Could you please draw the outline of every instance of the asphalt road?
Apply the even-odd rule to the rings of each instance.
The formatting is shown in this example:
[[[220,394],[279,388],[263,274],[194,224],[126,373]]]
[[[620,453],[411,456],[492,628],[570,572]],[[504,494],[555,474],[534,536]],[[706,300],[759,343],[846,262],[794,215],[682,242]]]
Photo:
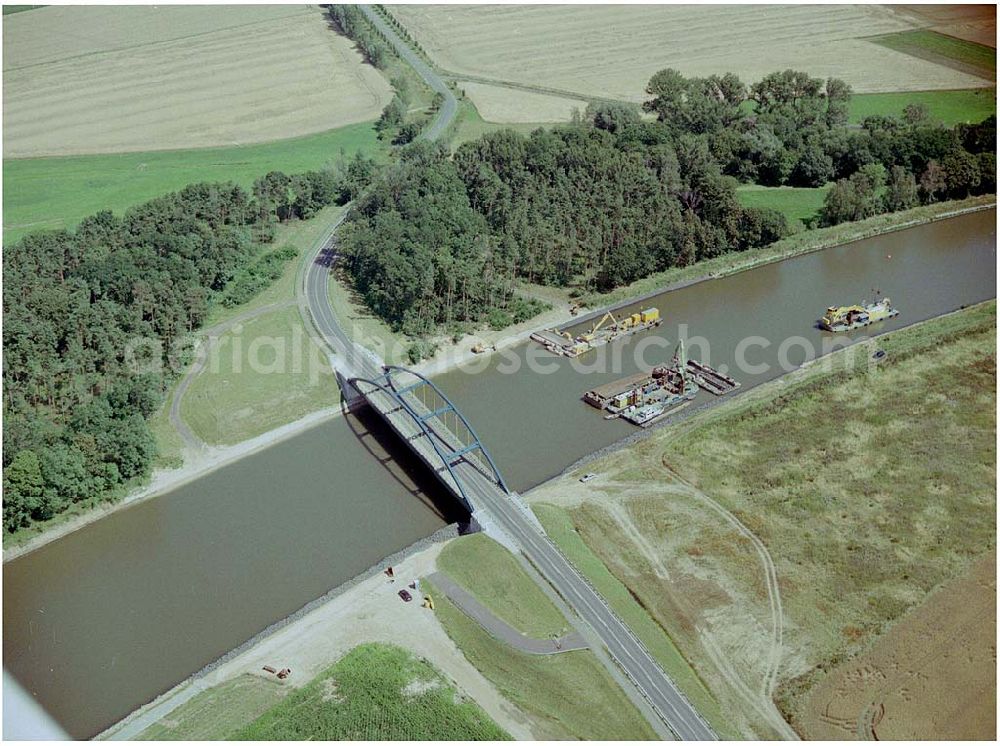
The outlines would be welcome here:
[[[380,374],[379,363],[364,351],[354,346],[351,340],[337,322],[328,299],[329,273],[338,257],[336,247],[336,232],[346,216],[346,212],[331,228],[327,239],[309,259],[304,288],[305,300],[317,331],[336,355],[335,366],[344,377],[358,377],[375,378]],[[457,112],[457,100],[446,84],[369,5],[358,5],[361,10],[375,27],[388,39],[402,59],[410,65],[431,89],[442,94],[443,102],[430,126],[422,132],[421,137],[434,141],[449,127]]]
[[[379,362],[363,348],[356,346],[338,322],[329,301],[329,273],[337,259],[336,232],[346,217],[346,212],[331,227],[326,239],[309,258],[304,281],[303,294],[314,326],[327,345],[334,353],[334,367],[346,378],[354,377],[375,378],[381,373]]]
[[[438,139],[454,118],[457,112],[457,99],[445,83],[407,43],[401,39],[392,27],[368,5],[359,5],[359,7],[373,25],[387,38],[401,58],[405,60],[427,84],[430,88],[444,97],[443,103],[431,125],[422,132],[421,137],[432,141]]]
[[[456,466],[473,498],[521,548],[525,555],[568,604],[598,635],[609,652],[672,732],[682,740],[716,740],[715,734],[627,626],[519,507],[519,501],[504,493],[469,462],[463,461]],[[330,236],[310,259],[304,285],[306,300],[317,330],[336,353],[334,360],[339,372],[346,377],[377,378],[380,364],[367,351],[355,346],[338,323],[328,300],[329,272],[336,259],[336,231],[343,219],[331,227]],[[446,85],[370,6],[361,5],[361,10],[433,90],[443,93],[444,101],[434,121],[422,136],[433,141],[442,134],[457,113],[457,101]]]
[[[473,466],[464,462],[457,467],[476,506],[484,508],[506,533],[517,542],[525,555],[568,604],[598,635],[611,655],[674,734],[681,740],[716,740],[716,735],[622,620],[613,612],[601,596],[575,569],[549,539],[526,518],[508,496],[502,493]]]

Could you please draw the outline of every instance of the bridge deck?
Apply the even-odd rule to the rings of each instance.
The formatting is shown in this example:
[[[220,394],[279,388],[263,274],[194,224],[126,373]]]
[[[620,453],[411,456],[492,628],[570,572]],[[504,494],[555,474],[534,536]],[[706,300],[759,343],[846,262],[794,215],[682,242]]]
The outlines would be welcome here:
[[[504,532],[575,611],[599,636],[610,654],[669,729],[682,740],[715,740],[714,733],[630,629],[546,535],[533,513],[517,494],[506,489],[495,475],[464,451],[450,468],[443,465],[441,453],[454,454],[466,446],[410,387],[380,389],[373,381],[355,380],[354,384],[369,403],[439,477],[452,493],[479,517],[480,523],[492,525]],[[390,371],[383,380],[391,378]]]

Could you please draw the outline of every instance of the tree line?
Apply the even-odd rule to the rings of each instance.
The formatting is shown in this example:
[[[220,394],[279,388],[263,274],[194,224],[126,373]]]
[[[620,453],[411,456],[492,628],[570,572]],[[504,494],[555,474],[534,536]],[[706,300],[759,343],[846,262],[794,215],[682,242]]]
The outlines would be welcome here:
[[[262,246],[272,240],[276,222],[308,217],[324,205],[349,200],[364,189],[376,169],[373,162],[358,156],[338,169],[287,175],[275,171],[257,180],[250,192],[234,184],[199,183],[132,208],[119,217],[106,210],[83,220],[75,230],[32,232],[5,250],[3,308],[4,382],[3,525],[7,532],[53,516],[74,503],[112,496],[125,484],[149,473],[156,449],[146,419],[159,408],[168,379],[185,361],[183,338],[201,325],[213,304],[236,305],[246,301],[277,278],[296,251],[287,247],[262,253]]]
[[[790,229],[783,215],[772,209],[743,207],[736,196],[739,183],[816,187],[834,181],[819,221],[828,225],[944,198],[995,191],[995,116],[979,124],[947,128],[931,122],[924,107],[910,106],[903,117],[870,117],[859,127],[848,126],[851,87],[837,78],[822,80],[794,70],[773,73],[748,87],[733,73],[691,79],[670,68],[651,77],[644,106],[610,102],[591,105],[569,124],[522,135],[507,129],[462,144],[450,159],[443,150],[418,144],[375,180],[370,191],[349,215],[343,236],[349,269],[370,308],[398,329],[421,334],[441,324],[480,320],[513,302],[516,280],[606,290],[670,267],[683,266],[727,252],[762,247],[785,236]]]
[[[391,47],[377,30],[370,24],[362,11],[355,5],[326,5],[328,15],[338,31],[355,42],[367,61],[378,69],[384,69],[390,57],[393,53]]]
[[[992,116],[978,124],[960,124],[952,129],[928,126],[923,108],[909,107],[903,118],[871,117],[865,120],[861,131],[852,134],[858,149],[857,161],[862,164],[848,177],[838,179],[826,196],[819,220],[825,225],[864,219],[880,213],[899,211],[948,199],[962,199],[969,196],[996,192],[996,117]]]

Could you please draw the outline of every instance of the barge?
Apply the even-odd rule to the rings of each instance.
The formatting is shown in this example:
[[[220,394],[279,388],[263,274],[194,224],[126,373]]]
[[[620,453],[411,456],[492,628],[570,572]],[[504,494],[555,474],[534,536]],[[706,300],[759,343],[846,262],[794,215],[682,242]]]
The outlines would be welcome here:
[[[575,337],[563,329],[554,328],[532,333],[529,337],[551,352],[565,357],[575,357],[620,338],[624,337],[659,326],[663,322],[658,309],[654,307],[619,318],[609,311],[593,324],[591,328]]]
[[[652,371],[639,373],[587,391],[583,396],[584,401],[597,409],[607,412],[605,419],[611,419],[620,417],[641,427],[647,427],[663,417],[685,406],[696,397],[700,388],[719,397],[739,388],[739,382],[727,375],[699,361],[686,359],[683,340],[677,346],[671,364],[655,367]]]
[[[890,299],[886,297],[869,304],[863,300],[860,305],[846,306],[829,306],[819,324],[822,329],[833,332],[844,332],[864,327],[877,322],[897,316],[900,312],[891,306]]]

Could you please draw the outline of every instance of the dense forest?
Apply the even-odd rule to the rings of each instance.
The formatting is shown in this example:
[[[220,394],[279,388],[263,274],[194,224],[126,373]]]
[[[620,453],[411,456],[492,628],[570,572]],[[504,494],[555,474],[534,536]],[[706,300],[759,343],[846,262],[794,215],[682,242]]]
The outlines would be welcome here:
[[[3,523],[6,532],[52,516],[76,502],[100,498],[149,471],[156,449],[146,419],[158,408],[169,377],[184,365],[185,336],[200,326],[214,302],[232,306],[246,301],[277,277],[297,251],[288,247],[263,252],[262,247],[273,239],[275,222],[308,217],[327,204],[347,201],[361,192],[374,173],[375,163],[358,156],[338,169],[289,175],[274,171],[257,180],[250,193],[234,184],[196,184],[128,210],[121,218],[105,211],[84,220],[74,231],[35,232],[5,249],[3,307],[4,384]]]
[[[460,146],[451,158],[444,149],[418,143],[395,165],[384,170],[349,216],[343,235],[344,252],[357,286],[372,309],[398,329],[421,334],[439,325],[481,320],[510,307],[515,280],[607,290],[669,267],[682,266],[726,252],[759,248],[781,238],[790,230],[783,215],[771,209],[742,207],[735,191],[740,183],[814,187],[833,182],[817,223],[830,225],[938,200],[995,191],[995,116],[980,124],[946,128],[930,121],[922,106],[907,107],[904,117],[870,117],[860,126],[848,126],[849,86],[839,79],[820,80],[792,70],[772,74],[748,87],[734,74],[689,79],[669,68],[653,75],[646,89],[650,98],[642,108],[623,103],[594,103],[570,124],[522,135],[510,130],[490,133]]]

